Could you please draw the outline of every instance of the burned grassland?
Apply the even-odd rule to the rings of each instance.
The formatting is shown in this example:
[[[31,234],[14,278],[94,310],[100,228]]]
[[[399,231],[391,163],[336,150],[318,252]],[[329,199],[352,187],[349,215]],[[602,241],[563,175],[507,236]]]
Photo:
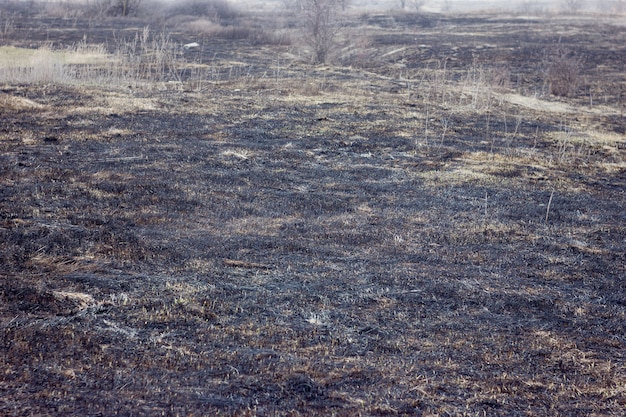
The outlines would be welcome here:
[[[295,60],[287,65],[290,48],[278,47],[270,60],[258,46],[241,44],[222,59],[252,63],[191,89],[141,88],[110,88],[80,85],[3,85],[0,98],[0,415],[508,415],[619,416],[626,405],[626,208],[623,76],[617,59],[605,48],[601,72],[612,79],[613,89],[592,77],[570,98],[528,93],[543,88],[542,83],[514,84],[538,73],[509,67],[502,83],[502,66],[486,67],[471,57],[485,48],[462,40],[489,37],[489,55],[510,57],[511,34],[498,19],[449,20],[423,26],[423,39],[400,52],[384,38],[404,28],[380,28],[372,44],[379,67],[313,66]],[[442,43],[459,44],[454,66],[422,54],[445,31]],[[553,44],[554,33],[521,21],[519,42]],[[621,54],[623,30],[602,41]],[[593,34],[585,23],[566,33]],[[433,59],[413,69],[401,63]],[[599,37],[608,35],[598,26],[591,26]]]

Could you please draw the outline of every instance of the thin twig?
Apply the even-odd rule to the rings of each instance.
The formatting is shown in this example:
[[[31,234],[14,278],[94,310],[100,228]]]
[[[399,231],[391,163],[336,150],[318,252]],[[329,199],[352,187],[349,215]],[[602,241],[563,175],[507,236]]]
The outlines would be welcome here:
[[[546,211],[545,222],[546,223],[548,222],[549,214],[552,201],[553,200],[554,190],[551,193],[548,203]]]

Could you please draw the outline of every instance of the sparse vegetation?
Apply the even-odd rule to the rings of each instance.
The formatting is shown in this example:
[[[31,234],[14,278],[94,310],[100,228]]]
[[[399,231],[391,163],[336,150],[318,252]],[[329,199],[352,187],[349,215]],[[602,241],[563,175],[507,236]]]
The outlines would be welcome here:
[[[626,40],[619,18],[577,15],[541,18],[389,12],[345,15],[345,25],[326,65],[314,65],[295,40],[301,29],[294,11],[238,13],[233,20],[180,14],[154,22],[152,14],[95,18],[90,12],[67,18],[60,14],[18,14],[0,49],[0,416],[136,415],[407,416],[622,416],[626,401],[626,290],[626,136],[623,59]],[[560,72],[547,70],[561,59],[572,60],[577,78],[552,91]],[[294,44],[252,41],[257,32],[294,39]]]
[[[344,4],[343,0],[299,0],[296,9],[304,31],[304,40],[312,50],[312,62],[318,64],[326,62],[331,52],[336,45],[336,37],[340,28],[340,13]]]
[[[548,85],[549,93],[559,96],[568,96],[574,93],[579,86],[580,82],[580,74],[582,67],[582,59],[574,55],[573,51],[559,47],[552,52],[547,52],[544,61],[544,65],[545,83]]]
[[[35,50],[11,47],[0,48],[0,53],[10,59],[0,66],[0,81],[7,83],[24,83],[45,84],[50,83],[70,85],[123,85],[148,83],[152,84],[170,81],[180,81],[181,73],[184,69],[185,61],[180,55],[181,46],[174,44],[166,33],[153,33],[147,25],[143,30],[139,31],[131,38],[123,38],[111,39],[116,45],[114,52],[109,53],[103,45],[91,45],[81,41],[67,48],[53,51],[47,44]]]

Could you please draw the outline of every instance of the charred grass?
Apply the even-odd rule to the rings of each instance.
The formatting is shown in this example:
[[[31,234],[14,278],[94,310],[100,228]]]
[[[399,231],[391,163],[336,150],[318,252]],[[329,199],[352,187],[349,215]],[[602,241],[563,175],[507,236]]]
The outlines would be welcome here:
[[[396,64],[417,62],[426,47],[409,44],[401,59],[383,51],[376,57],[379,68],[311,67],[295,61],[277,66],[291,51],[278,48],[269,60],[256,46],[240,46],[210,66],[227,68],[235,57],[249,69],[203,83],[195,92],[26,85],[4,86],[0,95],[0,246],[0,413],[7,415],[516,415],[621,415],[626,405],[625,333],[626,219],[623,101],[606,86],[602,111],[582,106],[585,96],[539,100],[501,85],[485,90],[432,53],[429,61],[412,70]],[[508,35],[497,36],[503,22],[474,20],[455,23],[490,38],[493,54],[512,41]],[[459,52],[456,65],[479,70],[481,64]],[[608,57],[601,70],[624,85]],[[520,30],[525,35],[550,43],[540,32]],[[380,36],[373,44],[384,50]],[[477,45],[462,44],[470,53]]]

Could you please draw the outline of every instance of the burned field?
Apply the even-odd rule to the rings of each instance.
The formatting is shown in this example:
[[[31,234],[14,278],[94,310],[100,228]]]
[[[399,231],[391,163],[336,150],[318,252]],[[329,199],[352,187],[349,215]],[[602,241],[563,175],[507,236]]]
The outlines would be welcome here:
[[[372,37],[342,57],[345,65],[312,66],[294,58],[294,47],[208,39],[193,64],[206,66],[213,78],[184,79],[173,88],[110,88],[80,85],[3,85],[0,97],[0,415],[412,415],[619,416],[626,406],[625,330],[626,292],[626,185],[624,129],[624,29],[572,19],[541,22],[474,17],[408,21],[369,16],[355,20],[355,29],[367,24]],[[556,41],[584,52],[580,87],[566,98],[549,95],[537,67]]]

